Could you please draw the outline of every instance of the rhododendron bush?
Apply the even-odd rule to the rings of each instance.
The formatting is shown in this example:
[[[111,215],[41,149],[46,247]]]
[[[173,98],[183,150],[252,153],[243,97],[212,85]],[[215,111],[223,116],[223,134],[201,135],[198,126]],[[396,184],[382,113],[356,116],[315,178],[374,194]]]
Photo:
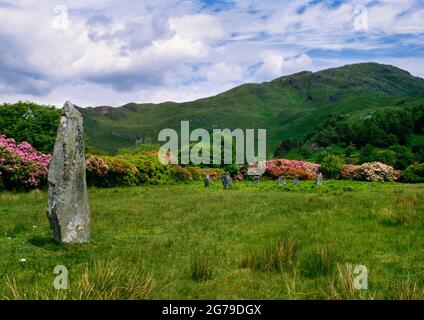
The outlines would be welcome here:
[[[6,189],[29,189],[41,187],[47,183],[48,165],[51,159],[51,155],[44,154],[36,151],[29,143],[25,141],[17,145],[14,139],[8,138],[4,135],[0,135],[0,178],[3,184]]]
[[[282,176],[288,178],[292,178],[297,175],[300,179],[305,180],[315,179],[318,172],[319,172],[320,166],[319,164],[312,163],[303,161],[282,159],[274,159],[266,162],[266,170],[265,174],[270,177],[275,178]]]
[[[400,174],[392,167],[379,162],[373,162],[371,163],[365,163],[359,166],[348,165],[344,166],[341,172],[341,178],[346,179],[350,179],[362,181],[393,181],[399,178]]]
[[[96,156],[92,155],[88,156],[86,161],[87,171],[87,181],[89,185],[101,187],[132,186],[147,184],[165,184],[183,182],[198,181],[203,179],[209,174],[212,179],[218,179],[222,172],[220,169],[216,169],[193,167],[184,167],[176,165],[165,165],[159,162],[157,155],[157,151],[149,151],[143,153],[118,155],[113,157],[109,156]]]
[[[353,179],[353,177],[354,173],[361,167],[358,165],[354,165],[348,164],[343,166],[340,173],[339,178],[344,179]]]
[[[216,180],[222,175],[224,169],[171,165],[165,165],[159,162],[156,150],[149,151],[132,154],[121,154],[117,156],[100,156],[88,155],[86,160],[87,174],[87,181],[89,185],[101,187],[130,186],[149,184],[163,184],[194,181],[200,181],[207,175]],[[14,139],[9,138],[0,134],[0,188],[23,190],[43,187],[47,184],[48,166],[52,156],[38,152],[27,142],[23,142],[17,145]],[[360,165],[344,165],[338,175],[338,179],[350,179],[364,181],[393,181],[399,178],[399,172],[392,167],[379,162],[373,162]],[[265,175],[274,179],[283,176],[287,178],[292,178],[296,176],[303,180],[315,179],[320,169],[320,165],[304,161],[281,159],[274,159],[266,162],[266,168]],[[238,173],[237,179],[242,180],[244,175]]]

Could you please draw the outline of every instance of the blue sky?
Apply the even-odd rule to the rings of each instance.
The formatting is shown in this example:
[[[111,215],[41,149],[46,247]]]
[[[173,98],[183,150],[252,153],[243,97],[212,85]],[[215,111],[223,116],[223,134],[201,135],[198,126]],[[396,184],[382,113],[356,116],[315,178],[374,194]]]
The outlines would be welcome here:
[[[305,70],[315,71],[352,63],[371,61],[395,65],[417,76],[424,77],[424,2],[420,0],[355,0],[349,1],[289,0],[285,1],[217,0],[158,0],[152,1],[116,0],[61,0],[0,0],[0,102],[13,102],[19,100],[29,100],[61,106],[66,99],[82,106],[119,105],[131,102],[187,101],[216,94],[243,83],[268,81],[281,76]]]

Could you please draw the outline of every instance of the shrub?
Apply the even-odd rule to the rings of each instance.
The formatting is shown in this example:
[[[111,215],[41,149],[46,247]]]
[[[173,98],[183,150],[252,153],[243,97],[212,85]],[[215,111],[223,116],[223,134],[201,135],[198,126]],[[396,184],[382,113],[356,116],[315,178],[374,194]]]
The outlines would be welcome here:
[[[187,169],[190,173],[193,181],[199,181],[206,177],[205,169],[204,171],[202,168],[196,167],[187,167]]]
[[[211,179],[216,181],[221,179],[221,177],[224,172],[224,170],[220,168],[205,168],[201,170],[204,172],[203,175],[205,178],[207,174],[208,175],[209,175]]]
[[[340,178],[343,179],[353,179],[353,174],[356,173],[354,172],[360,168],[360,166],[358,165],[353,165],[349,164],[343,166],[340,172]]]
[[[412,146],[412,151],[415,157],[415,160],[419,162],[424,162],[424,143],[419,143]]]
[[[375,149],[372,145],[368,144],[365,147],[360,150],[360,155],[359,159],[360,163],[364,163],[373,161],[373,155],[375,151]]]
[[[375,151],[373,155],[373,160],[376,161],[392,166],[395,166],[397,160],[397,156],[396,152],[389,150],[378,150],[380,151]]]
[[[104,177],[108,174],[109,170],[109,168],[106,164],[104,160],[100,157],[92,155],[89,155],[87,159],[86,160],[86,173],[87,183],[90,185],[96,185],[99,177]]]
[[[398,178],[398,174],[393,167],[384,164],[379,162],[374,162],[372,163],[364,163],[357,169],[352,172],[352,177],[354,180],[365,181],[393,181]]]
[[[394,145],[390,147],[389,148],[390,151],[395,152],[395,160],[394,164],[390,163],[388,158],[386,161],[381,161],[384,159],[375,159],[375,161],[379,161],[393,166],[397,169],[404,169],[409,165],[413,163],[414,163],[415,158],[414,154],[410,151],[410,149],[404,146],[398,145]]]
[[[343,167],[343,161],[339,156],[333,155],[329,155],[324,158],[321,163],[320,170],[324,175],[325,176],[329,178],[337,178],[339,175]]]
[[[402,172],[401,179],[403,182],[414,183],[420,183],[424,182],[424,163],[417,163],[409,166]]]
[[[315,178],[320,168],[319,164],[295,160],[279,159],[274,159],[266,162],[266,169],[265,174],[270,177],[275,178],[280,176],[284,176],[288,178],[292,178],[297,174],[301,180],[311,180]]]
[[[3,185],[7,189],[25,190],[42,187],[47,184],[48,165],[51,159],[50,155],[40,153],[35,150],[29,143],[25,141],[18,145],[16,145],[15,140],[5,137],[4,135],[0,135],[0,174]]]
[[[38,105],[34,103],[20,101],[13,104],[0,104],[0,130],[2,134],[14,139],[18,143],[26,141],[32,145],[36,149],[41,152],[46,153],[52,152],[54,147],[61,110],[52,106]]]
[[[181,166],[176,165],[174,169],[175,171],[175,177],[178,181],[185,182],[189,182],[193,180],[192,174],[191,174],[190,170],[187,169]]]
[[[212,179],[217,179],[222,171],[222,169],[191,167],[184,167],[177,165],[167,165],[160,163],[157,157],[157,152],[152,150],[137,154],[129,153],[112,157],[108,156],[97,156],[89,155],[86,160],[87,176],[87,182],[93,186],[104,187],[127,186],[132,186],[148,184],[152,185],[163,184],[169,184],[202,180],[208,173]]]
[[[129,186],[133,186],[145,184],[162,184],[171,183],[175,181],[173,166],[161,164],[157,159],[157,155],[150,152],[142,154],[125,154],[112,157],[108,156],[100,157],[91,155],[86,159],[87,175],[87,181],[92,185],[102,187]]]
[[[229,172],[232,176],[236,176],[238,175],[240,171],[239,167],[235,164],[230,164],[232,165],[224,165],[223,169],[225,170],[223,171]]]

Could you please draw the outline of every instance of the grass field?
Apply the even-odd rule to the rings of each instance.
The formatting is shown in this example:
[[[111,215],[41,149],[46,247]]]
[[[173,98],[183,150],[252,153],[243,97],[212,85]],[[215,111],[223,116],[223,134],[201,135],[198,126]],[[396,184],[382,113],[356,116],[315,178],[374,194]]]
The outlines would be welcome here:
[[[235,183],[233,190],[222,190],[218,182],[206,191],[201,184],[108,189],[90,189],[92,220],[92,243],[84,245],[58,245],[53,242],[45,212],[47,203],[47,192],[0,193],[0,297],[6,299],[299,299],[424,299],[424,184],[414,185],[390,183],[368,183],[341,181],[326,181],[323,187],[317,187],[311,182],[303,182],[298,186],[291,185],[281,188],[271,181],[266,181],[256,187],[248,183]],[[51,286],[56,275],[52,272],[56,265],[65,265],[69,271],[69,290],[56,290]],[[362,264],[368,268],[368,290],[354,290],[352,268]]]

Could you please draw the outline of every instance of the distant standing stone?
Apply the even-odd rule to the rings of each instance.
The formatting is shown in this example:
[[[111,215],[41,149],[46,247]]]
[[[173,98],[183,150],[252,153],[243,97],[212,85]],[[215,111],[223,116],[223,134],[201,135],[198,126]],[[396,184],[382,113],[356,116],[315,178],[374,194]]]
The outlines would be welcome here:
[[[283,186],[287,184],[287,182],[285,178],[286,177],[280,176],[278,179],[278,184],[279,186]]]
[[[53,156],[49,166],[48,180],[49,184],[48,201],[48,216],[55,240],[60,243],[84,243],[90,241],[90,212],[86,181],[86,177],[85,154],[83,136],[83,120],[81,115],[71,102],[66,102],[64,106],[58,129]]]
[[[227,173],[227,188],[232,188],[232,178],[230,173]]]
[[[223,186],[224,189],[228,189],[231,188],[232,184],[232,180],[230,174],[231,173],[226,172],[224,174],[223,172],[221,179]]]
[[[299,183],[299,176],[297,175],[296,174],[293,180],[293,184],[298,185]]]
[[[255,176],[253,179],[253,184],[255,185],[259,185],[260,181],[260,177],[259,176]]]
[[[316,182],[318,186],[322,186],[323,182],[323,176],[321,172],[319,173],[318,173]]]
[[[227,189],[228,184],[227,177],[226,173],[223,173],[221,177],[221,181],[224,189]]]
[[[211,176],[207,175],[204,181],[204,185],[207,189],[210,185],[210,177]]]

